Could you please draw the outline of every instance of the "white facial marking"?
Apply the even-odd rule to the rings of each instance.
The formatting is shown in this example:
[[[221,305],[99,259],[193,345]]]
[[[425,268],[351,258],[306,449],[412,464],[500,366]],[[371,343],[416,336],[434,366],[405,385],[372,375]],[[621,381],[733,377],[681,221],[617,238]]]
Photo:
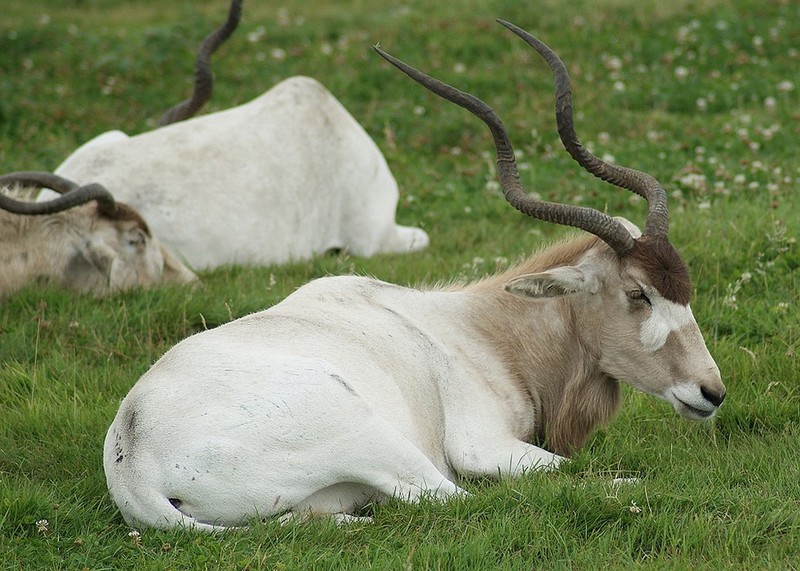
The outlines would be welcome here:
[[[694,323],[694,318],[689,305],[684,306],[660,297],[651,296],[652,303],[651,314],[642,325],[640,332],[640,340],[645,350],[652,352],[657,351],[665,344],[670,333],[688,324]]]

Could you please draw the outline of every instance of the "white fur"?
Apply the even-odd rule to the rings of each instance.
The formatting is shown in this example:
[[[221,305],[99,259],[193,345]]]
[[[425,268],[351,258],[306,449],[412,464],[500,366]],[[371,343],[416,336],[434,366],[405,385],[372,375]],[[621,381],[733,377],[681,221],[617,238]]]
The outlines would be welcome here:
[[[303,76],[285,80],[248,104],[197,117],[131,137],[119,131],[106,132],[77,149],[55,172],[79,183],[99,182],[107,187],[117,199],[136,207],[158,239],[196,270],[231,264],[270,264],[305,258],[332,248],[344,248],[361,257],[383,252],[409,252],[426,247],[429,239],[423,230],[395,225],[398,188],[385,160],[372,139],[337,100],[318,82]],[[51,197],[44,192],[39,199]]]
[[[649,351],[654,352],[660,349],[665,344],[670,333],[674,332],[687,325],[696,324],[690,307],[667,300],[655,293],[651,293],[650,297],[652,304],[650,317],[644,321],[640,334],[640,340],[643,346]]]

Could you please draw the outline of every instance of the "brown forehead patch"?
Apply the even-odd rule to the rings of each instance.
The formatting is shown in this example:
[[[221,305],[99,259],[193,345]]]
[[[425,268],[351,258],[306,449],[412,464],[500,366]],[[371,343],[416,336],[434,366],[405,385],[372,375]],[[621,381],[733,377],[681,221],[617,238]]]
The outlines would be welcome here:
[[[126,221],[133,221],[150,237],[151,233],[147,224],[137,210],[130,206],[124,203],[116,202],[116,211],[112,214],[107,213],[98,207],[98,214],[111,220]]]
[[[690,302],[692,288],[689,272],[685,263],[666,237],[644,235],[635,241],[635,245],[628,257],[632,262],[642,269],[652,284],[664,298],[682,305],[686,305]]]

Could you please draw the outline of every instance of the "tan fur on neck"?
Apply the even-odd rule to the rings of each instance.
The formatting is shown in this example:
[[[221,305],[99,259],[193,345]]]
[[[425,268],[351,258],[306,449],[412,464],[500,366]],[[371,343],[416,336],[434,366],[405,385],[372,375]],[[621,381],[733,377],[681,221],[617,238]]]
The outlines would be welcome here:
[[[540,301],[524,299],[506,292],[503,286],[514,277],[566,265],[576,265],[594,246],[607,247],[594,236],[584,235],[565,240],[535,254],[525,261],[502,273],[466,287],[467,291],[477,291],[489,301],[473,317],[476,329],[507,365],[509,374],[529,396],[537,413],[534,434],[527,435],[528,441],[543,444],[559,455],[571,455],[583,446],[594,429],[611,418],[618,410],[621,400],[618,382],[601,373],[597,367],[597,357],[591,354],[581,338],[581,325],[577,322],[569,298]],[[535,328],[542,345],[533,346],[525,341],[531,337],[530,328]]]

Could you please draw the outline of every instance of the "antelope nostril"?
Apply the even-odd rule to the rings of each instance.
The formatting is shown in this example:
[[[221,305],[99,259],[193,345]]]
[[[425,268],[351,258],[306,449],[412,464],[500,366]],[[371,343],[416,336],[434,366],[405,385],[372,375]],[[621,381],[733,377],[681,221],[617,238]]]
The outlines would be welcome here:
[[[705,387],[701,387],[701,393],[704,398],[716,406],[720,406],[724,400],[726,395],[724,391],[718,392],[710,390]]]

